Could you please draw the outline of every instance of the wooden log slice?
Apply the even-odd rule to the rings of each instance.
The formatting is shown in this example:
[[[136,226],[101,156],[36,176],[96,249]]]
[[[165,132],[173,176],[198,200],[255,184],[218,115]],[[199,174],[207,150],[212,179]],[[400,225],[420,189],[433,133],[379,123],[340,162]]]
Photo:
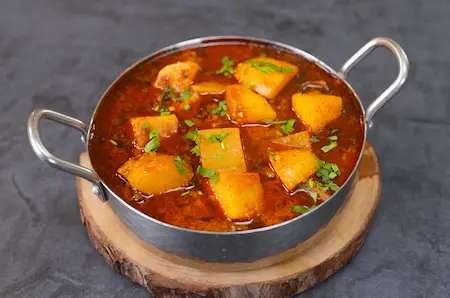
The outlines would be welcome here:
[[[147,288],[154,298],[185,297],[237,298],[262,297],[276,298],[289,297],[306,290],[325,280],[347,263],[359,250],[368,231],[370,222],[374,214],[380,198],[380,173],[376,155],[371,146],[367,144],[358,177],[351,195],[337,214],[328,225],[309,239],[288,252],[290,259],[281,262],[273,260],[286,260],[281,256],[274,256],[249,264],[217,264],[191,260],[185,260],[162,251],[142,241],[121,222],[107,203],[103,203],[91,192],[92,184],[77,177],[78,196],[82,221],[94,246],[116,270],[127,276],[136,283]],[[79,159],[82,166],[90,167],[88,155],[84,152]]]

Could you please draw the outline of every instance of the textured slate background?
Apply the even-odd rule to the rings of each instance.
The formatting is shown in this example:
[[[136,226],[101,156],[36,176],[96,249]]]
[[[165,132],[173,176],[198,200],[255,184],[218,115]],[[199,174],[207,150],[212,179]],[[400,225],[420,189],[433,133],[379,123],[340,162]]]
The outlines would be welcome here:
[[[144,55],[169,44],[194,37],[224,34],[248,35],[278,40],[309,51],[337,69],[350,55],[371,38],[379,35],[390,36],[401,44],[409,56],[411,67],[408,83],[400,93],[376,115],[370,139],[379,155],[383,177],[382,199],[371,231],[361,251],[350,264],[326,282],[305,293],[301,297],[450,297],[450,204],[448,197],[450,190],[450,155],[446,153],[450,148],[450,83],[449,0],[352,1],[348,0],[300,1],[167,1],[47,0],[43,1],[1,0],[0,5],[0,237],[0,297],[146,297],[145,291],[114,272],[91,246],[79,218],[76,199],[74,178],[43,165],[31,151],[25,129],[26,118],[34,107],[45,107],[88,121],[101,94],[113,79],[127,66]],[[395,60],[386,52],[378,49],[353,72],[350,78],[366,105],[394,79],[397,70]],[[46,122],[42,129],[45,143],[58,156],[75,161],[82,148],[78,132]]]

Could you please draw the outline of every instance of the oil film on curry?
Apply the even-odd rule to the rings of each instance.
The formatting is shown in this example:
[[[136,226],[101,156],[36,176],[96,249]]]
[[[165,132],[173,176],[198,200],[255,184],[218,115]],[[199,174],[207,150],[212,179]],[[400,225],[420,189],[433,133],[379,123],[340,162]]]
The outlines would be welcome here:
[[[361,111],[353,95],[346,85],[320,67],[302,57],[275,47],[247,44],[207,45],[206,46],[173,52],[141,64],[126,75],[107,95],[101,104],[94,124],[90,150],[94,168],[107,184],[130,205],[151,217],[170,224],[191,229],[209,231],[228,231],[245,230],[274,225],[308,212],[325,201],[346,181],[358,160],[364,137],[364,129]]]

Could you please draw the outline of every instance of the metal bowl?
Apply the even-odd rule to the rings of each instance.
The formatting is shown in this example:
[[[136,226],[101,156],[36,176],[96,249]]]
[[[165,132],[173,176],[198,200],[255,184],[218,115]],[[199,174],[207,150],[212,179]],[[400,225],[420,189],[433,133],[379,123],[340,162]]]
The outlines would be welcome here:
[[[283,252],[306,240],[327,224],[338,211],[348,196],[361,163],[362,149],[357,162],[351,174],[339,190],[325,202],[308,213],[278,224],[266,227],[244,231],[226,232],[211,232],[186,229],[165,223],[150,217],[135,209],[116,194],[110,188],[95,171],[60,159],[54,156],[46,149],[41,140],[38,128],[39,119],[46,118],[80,130],[88,154],[92,126],[97,115],[99,105],[111,88],[120,81],[124,75],[142,63],[173,51],[216,44],[249,43],[267,46],[274,46],[299,55],[313,62],[344,83],[357,99],[364,122],[364,148],[367,136],[367,128],[376,112],[397,93],[406,80],[409,64],[406,54],[396,42],[388,38],[378,37],[368,42],[344,63],[339,71],[334,70],[312,55],[294,47],[270,40],[236,36],[214,36],[184,41],[159,50],[140,60],[128,68],[113,82],[100,99],[89,125],[81,121],[54,111],[36,108],[30,115],[28,121],[28,135],[33,150],[42,161],[58,169],[86,179],[94,184],[92,190],[106,204],[110,205],[120,219],[140,238],[162,250],[188,258],[198,259],[209,262],[233,263],[238,262],[248,263]],[[397,78],[388,88],[365,109],[355,91],[346,80],[347,74],[364,57],[377,47],[384,47],[391,51],[398,61],[399,71]]]

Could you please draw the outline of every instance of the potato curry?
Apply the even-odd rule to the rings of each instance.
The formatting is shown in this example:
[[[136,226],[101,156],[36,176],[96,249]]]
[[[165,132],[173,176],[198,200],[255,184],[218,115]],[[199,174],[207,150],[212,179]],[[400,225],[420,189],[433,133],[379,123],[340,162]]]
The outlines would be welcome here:
[[[166,223],[191,229],[209,231],[232,231],[252,229],[277,224],[308,212],[328,199],[346,180],[353,170],[361,150],[364,135],[361,108],[346,85],[318,65],[295,53],[280,48],[249,44],[236,43],[205,45],[193,48],[175,50],[162,56],[140,63],[119,80],[108,92],[99,107],[94,123],[90,150],[96,171],[108,186],[130,205],[151,217]]]

